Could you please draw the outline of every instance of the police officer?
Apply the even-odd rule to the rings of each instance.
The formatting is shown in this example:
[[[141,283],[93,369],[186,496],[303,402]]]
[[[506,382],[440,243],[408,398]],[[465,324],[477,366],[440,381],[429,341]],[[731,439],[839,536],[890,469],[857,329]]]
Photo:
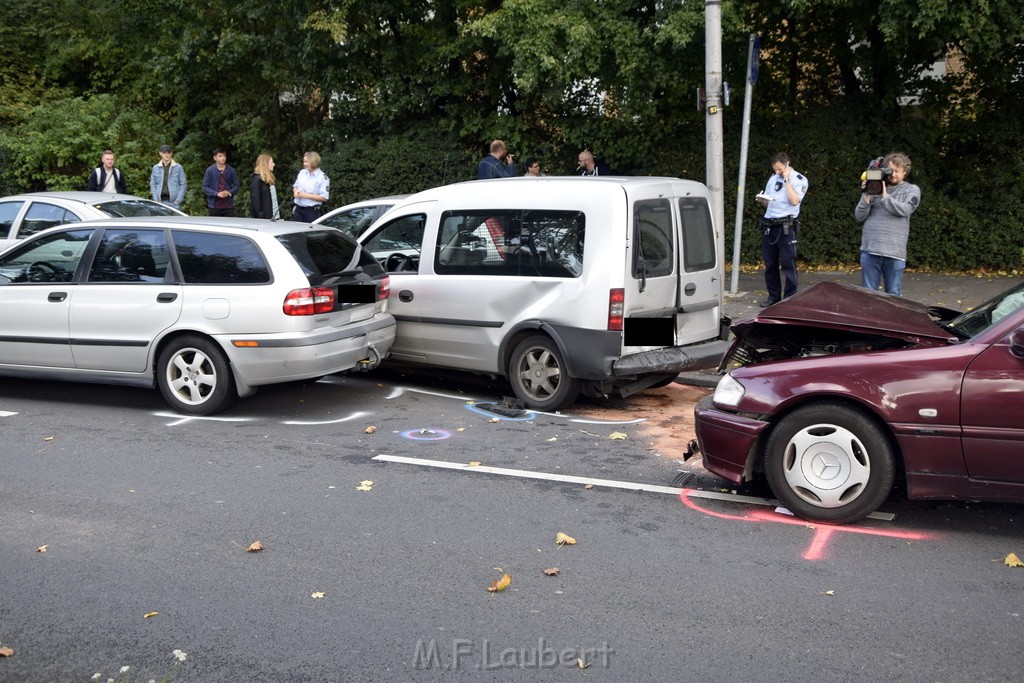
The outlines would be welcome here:
[[[796,293],[797,287],[796,263],[800,205],[808,189],[808,179],[792,168],[787,154],[781,152],[774,155],[771,160],[773,175],[769,178],[764,191],[756,199],[767,208],[760,222],[762,237],[761,251],[765,266],[765,282],[768,295],[761,305],[769,306]],[[783,291],[780,270],[785,279],[785,288]]]

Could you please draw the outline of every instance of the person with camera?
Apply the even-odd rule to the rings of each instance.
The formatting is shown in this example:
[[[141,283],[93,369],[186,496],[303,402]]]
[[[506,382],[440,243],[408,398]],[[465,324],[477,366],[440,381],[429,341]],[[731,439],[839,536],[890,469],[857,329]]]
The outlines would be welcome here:
[[[762,236],[761,252],[765,265],[765,282],[768,296],[760,305],[769,306],[796,293],[798,281],[796,267],[800,207],[809,185],[808,179],[791,167],[788,155],[781,152],[774,155],[771,160],[773,174],[766,183],[765,190],[757,196],[757,201],[766,207],[764,216],[760,221]],[[784,275],[785,287],[782,282]]]
[[[904,180],[911,170],[911,161],[907,155],[895,151],[884,157],[878,165],[877,173],[872,174],[869,168],[867,178],[862,182],[863,193],[855,209],[855,219],[863,224],[860,254],[863,286],[874,291],[883,283],[885,293],[900,296],[903,272],[905,268],[910,215],[915,211],[922,199],[919,187]]]

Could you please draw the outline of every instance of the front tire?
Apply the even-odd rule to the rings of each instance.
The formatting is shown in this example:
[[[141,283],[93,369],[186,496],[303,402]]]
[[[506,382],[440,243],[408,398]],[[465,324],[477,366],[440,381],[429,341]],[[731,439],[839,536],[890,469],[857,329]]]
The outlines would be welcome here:
[[[766,446],[764,468],[767,479],[775,496],[793,513],[806,519],[833,524],[842,524],[859,520],[877,509],[892,490],[895,472],[893,450],[886,436],[875,422],[857,410],[840,403],[827,401],[801,407],[782,419],[772,431]]]
[[[557,410],[575,401],[579,394],[581,386],[578,378],[569,377],[564,359],[553,341],[545,335],[534,335],[525,339],[515,347],[511,358],[509,377],[514,392],[529,408],[547,411]]]
[[[166,401],[177,411],[189,415],[211,415],[227,408],[237,398],[230,366],[222,351],[212,341],[196,336],[185,336],[173,340],[162,350],[158,358],[156,371],[159,388]]]

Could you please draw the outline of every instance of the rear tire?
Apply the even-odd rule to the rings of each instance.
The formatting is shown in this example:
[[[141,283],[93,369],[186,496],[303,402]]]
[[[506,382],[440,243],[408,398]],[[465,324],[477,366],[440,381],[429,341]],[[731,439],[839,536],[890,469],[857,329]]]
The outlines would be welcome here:
[[[580,380],[569,376],[564,359],[554,342],[546,335],[533,335],[520,342],[513,351],[508,374],[514,392],[529,408],[546,411],[557,410],[574,402],[579,395],[581,386]]]
[[[236,398],[233,376],[228,362],[223,352],[212,342],[199,336],[184,336],[173,340],[162,350],[157,361],[156,376],[161,393],[174,410],[189,415],[211,415],[227,408]]]
[[[774,495],[793,513],[806,519],[833,524],[842,524],[859,520],[877,509],[891,492],[895,473],[895,462],[892,447],[879,426],[870,418],[849,406],[831,401],[824,401],[799,408],[781,420],[771,433],[765,451],[764,470]]]

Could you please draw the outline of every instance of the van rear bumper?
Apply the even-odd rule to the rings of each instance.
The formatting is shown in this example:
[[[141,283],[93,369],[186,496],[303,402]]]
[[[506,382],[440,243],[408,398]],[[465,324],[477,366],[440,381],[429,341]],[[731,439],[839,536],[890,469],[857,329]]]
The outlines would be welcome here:
[[[613,362],[612,370],[615,377],[626,377],[657,373],[676,373],[713,368],[717,367],[723,355],[729,346],[729,342],[716,339],[709,342],[689,346],[661,348],[642,352],[623,357]]]

